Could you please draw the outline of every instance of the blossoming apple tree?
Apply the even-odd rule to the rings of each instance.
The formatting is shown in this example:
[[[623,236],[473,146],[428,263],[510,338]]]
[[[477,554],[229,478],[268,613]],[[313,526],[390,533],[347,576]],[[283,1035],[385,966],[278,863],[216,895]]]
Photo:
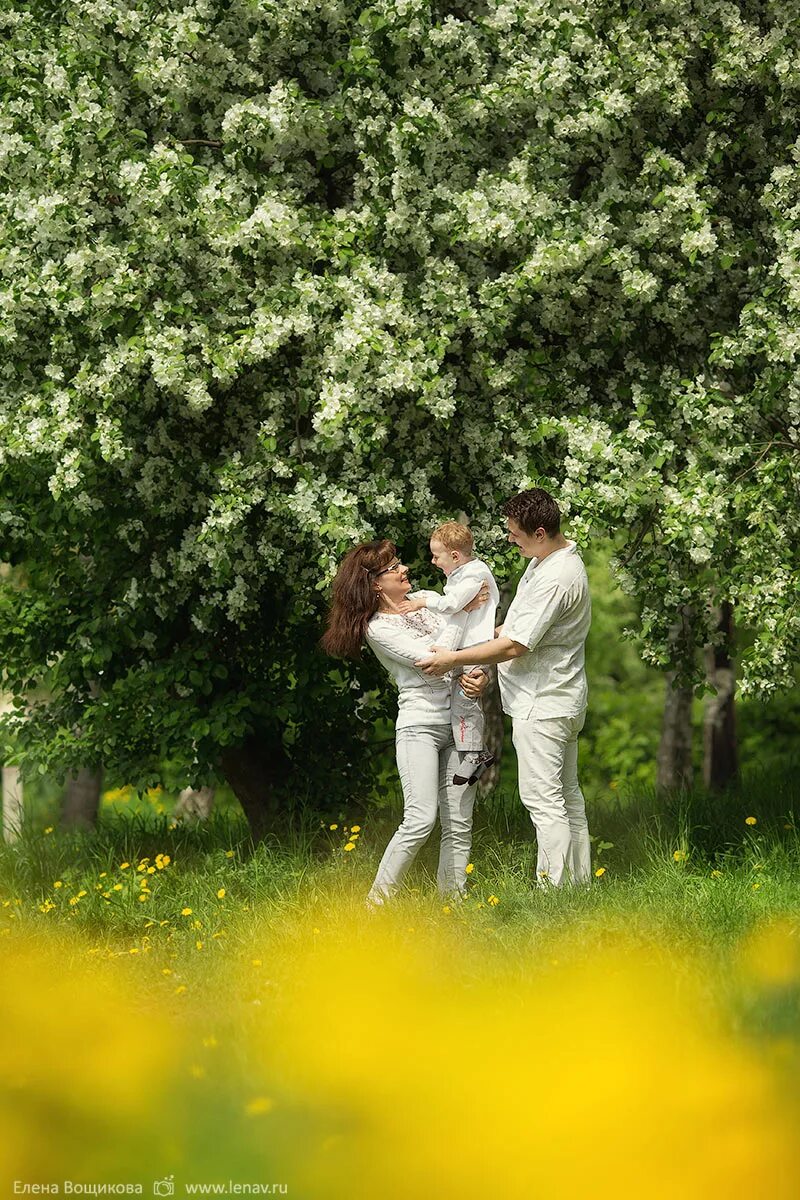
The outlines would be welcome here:
[[[464,509],[503,573],[499,500],[536,481],[562,497],[575,535],[610,529],[618,541],[619,577],[643,602],[642,650],[650,660],[671,667],[708,638],[708,604],[729,599],[756,633],[744,683],[768,689],[786,681],[799,630],[790,584],[797,557],[796,516],[783,501],[796,482],[797,29],[790,4],[740,6],[718,0],[665,0],[637,9],[622,2],[356,0],[82,0],[63,6],[32,0],[0,14],[4,87],[0,116],[1,558],[14,566],[0,592],[0,662],[20,759],[60,771],[103,761],[142,784],[155,782],[164,759],[184,762],[188,782],[227,776],[257,830],[287,777],[326,790],[370,764],[356,738],[384,702],[374,665],[352,669],[325,660],[315,648],[336,557],[357,540],[385,534],[419,562],[430,523]]]

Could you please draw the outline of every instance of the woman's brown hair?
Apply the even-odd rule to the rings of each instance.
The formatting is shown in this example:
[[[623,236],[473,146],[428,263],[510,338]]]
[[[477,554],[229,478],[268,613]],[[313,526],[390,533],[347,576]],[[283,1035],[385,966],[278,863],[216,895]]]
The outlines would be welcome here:
[[[379,597],[373,585],[376,573],[390,564],[398,556],[393,542],[383,539],[359,545],[347,553],[340,564],[332,585],[332,603],[329,611],[326,630],[320,642],[322,649],[332,657],[360,659],[368,622],[378,609]]]

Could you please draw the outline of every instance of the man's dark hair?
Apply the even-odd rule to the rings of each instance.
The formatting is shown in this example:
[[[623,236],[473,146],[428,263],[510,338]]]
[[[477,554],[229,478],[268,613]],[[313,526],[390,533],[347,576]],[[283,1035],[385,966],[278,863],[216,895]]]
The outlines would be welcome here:
[[[553,537],[560,532],[560,511],[558,505],[552,496],[540,487],[524,491],[509,499],[503,506],[504,513],[515,521],[526,534],[531,535],[539,528],[543,528],[548,537]]]

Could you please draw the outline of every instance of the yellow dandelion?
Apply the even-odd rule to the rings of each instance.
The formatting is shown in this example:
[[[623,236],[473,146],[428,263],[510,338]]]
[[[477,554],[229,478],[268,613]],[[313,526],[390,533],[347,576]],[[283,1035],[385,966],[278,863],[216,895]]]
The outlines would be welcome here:
[[[682,850],[675,850],[673,854],[673,859],[676,863],[683,862],[687,861],[687,853]]]
[[[179,985],[175,990],[174,994],[179,995],[185,993],[187,989],[185,985]]]
[[[112,890],[114,891],[118,891],[123,889],[123,885],[121,883],[117,883],[113,885]]]
[[[162,974],[166,976],[172,975],[173,973],[171,968],[165,967],[163,968],[162,969]]]
[[[46,827],[43,831],[45,835],[51,834],[54,830],[54,826],[48,826],[50,827]]]
[[[139,895],[138,899],[140,902],[144,902],[148,899],[149,895],[149,893],[145,892]]]
[[[138,954],[139,952],[139,948],[137,947],[133,947],[129,949],[129,953],[132,954]]]
[[[224,898],[226,894],[226,890],[223,886],[223,888],[218,889],[216,895],[218,899]]]
[[[759,889],[761,886],[761,881],[757,881],[752,884],[752,889],[755,890]]]
[[[200,940],[196,940],[196,949],[201,951],[204,947],[204,942]]]
[[[151,874],[155,873],[156,869],[156,867],[152,865],[147,868],[147,874]]]
[[[230,849],[225,852],[225,857],[230,858],[234,858],[235,854],[234,850]]]
[[[465,869],[465,873],[469,875],[469,874],[473,873],[474,869],[474,864],[470,862],[466,865]]]
[[[745,818],[745,823],[749,826],[753,826],[757,824],[757,818],[753,816],[749,816]]]
[[[492,906],[497,906],[500,902],[499,898],[495,895],[490,895],[487,899],[487,903]]]
[[[351,833],[355,834],[360,832],[362,828],[358,825],[353,825],[351,828]]]
[[[355,849],[355,842],[348,842],[344,847],[344,851],[347,852],[351,851]]]
[[[54,889],[59,889],[63,887],[63,881],[59,880],[56,880],[53,885]]]
[[[181,911],[181,916],[186,916],[191,915],[193,910],[189,907],[184,907]]]
[[[126,861],[122,863],[121,863],[119,869],[124,870],[129,868],[131,864],[127,861]]]
[[[100,871],[98,878],[103,878],[107,876],[107,872],[106,871],[102,871],[101,873]]]
[[[452,911],[451,907],[448,905],[444,905],[441,911],[445,914],[450,914]]]
[[[595,870],[594,874],[596,878],[601,878],[606,872],[606,867],[600,867]]]
[[[337,823],[334,823],[329,825],[329,829],[332,831],[336,831],[339,827]]]

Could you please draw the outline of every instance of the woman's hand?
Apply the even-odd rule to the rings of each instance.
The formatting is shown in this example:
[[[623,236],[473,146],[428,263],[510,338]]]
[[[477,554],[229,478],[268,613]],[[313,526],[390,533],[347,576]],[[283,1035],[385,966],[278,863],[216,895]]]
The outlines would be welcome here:
[[[479,698],[489,685],[490,681],[489,674],[478,668],[476,668],[468,674],[462,674],[459,681],[462,692],[470,698]]]
[[[485,580],[481,585],[480,589],[476,596],[464,607],[463,611],[470,613],[483,606],[489,600],[489,590],[487,582]]]

